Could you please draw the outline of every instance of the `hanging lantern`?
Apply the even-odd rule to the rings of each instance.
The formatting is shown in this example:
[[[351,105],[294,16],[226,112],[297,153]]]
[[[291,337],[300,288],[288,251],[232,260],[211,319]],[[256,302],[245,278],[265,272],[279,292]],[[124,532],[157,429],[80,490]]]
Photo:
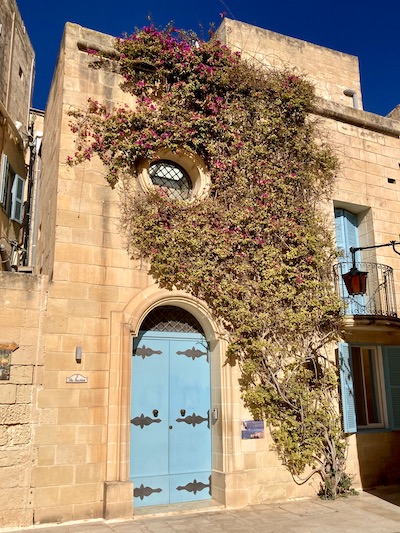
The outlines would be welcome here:
[[[357,295],[362,295],[366,293],[366,288],[367,278],[368,272],[360,271],[354,265],[350,270],[350,271],[342,275],[342,278],[346,286],[348,292],[350,296]]]

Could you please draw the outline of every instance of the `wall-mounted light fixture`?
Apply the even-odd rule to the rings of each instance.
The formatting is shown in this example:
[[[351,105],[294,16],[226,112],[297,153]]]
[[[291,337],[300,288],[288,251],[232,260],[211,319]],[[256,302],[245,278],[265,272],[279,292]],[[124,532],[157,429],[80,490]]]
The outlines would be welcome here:
[[[82,361],[82,347],[80,346],[76,346],[75,351],[75,359],[77,363],[81,363]]]
[[[351,247],[349,251],[352,255],[352,261],[353,265],[349,272],[342,275],[342,278],[344,282],[349,295],[362,295],[366,293],[366,287],[368,272],[364,271],[359,271],[357,267],[356,268],[355,253],[358,251],[379,248],[383,247],[392,246],[393,250],[396,254],[400,255],[400,253],[395,248],[395,246],[400,244],[400,241],[391,241],[388,243],[379,245],[375,245],[363,247]]]

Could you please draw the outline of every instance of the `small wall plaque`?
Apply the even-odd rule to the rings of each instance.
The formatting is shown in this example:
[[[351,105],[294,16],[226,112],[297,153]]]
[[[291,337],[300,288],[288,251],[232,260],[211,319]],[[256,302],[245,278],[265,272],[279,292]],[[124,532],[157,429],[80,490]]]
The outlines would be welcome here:
[[[71,376],[66,378],[66,383],[87,383],[88,381],[88,377],[86,377],[80,374],[75,374]]]
[[[264,438],[264,421],[258,421],[250,420],[248,421],[242,421],[242,425],[241,436],[242,439],[260,439]]]

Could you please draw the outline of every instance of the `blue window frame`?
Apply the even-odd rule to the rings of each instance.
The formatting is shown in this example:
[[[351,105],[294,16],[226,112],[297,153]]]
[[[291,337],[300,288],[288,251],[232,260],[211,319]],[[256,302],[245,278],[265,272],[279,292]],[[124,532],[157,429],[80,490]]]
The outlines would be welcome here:
[[[353,433],[363,429],[377,429],[381,428],[400,429],[400,346],[375,346],[357,345],[351,346],[346,343],[339,343],[339,358],[344,432]]]
[[[2,154],[0,166],[0,204],[10,219],[22,224],[24,215],[23,210],[25,181],[22,177],[15,173],[10,165],[6,154]]]

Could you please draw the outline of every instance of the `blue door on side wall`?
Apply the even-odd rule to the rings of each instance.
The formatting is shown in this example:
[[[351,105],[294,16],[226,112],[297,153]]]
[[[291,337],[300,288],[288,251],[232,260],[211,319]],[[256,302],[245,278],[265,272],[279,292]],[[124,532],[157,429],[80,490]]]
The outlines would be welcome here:
[[[130,456],[130,477],[134,483],[134,507],[202,500],[211,498],[211,440],[210,417],[210,373],[209,354],[205,337],[199,333],[187,333],[148,331],[140,333],[134,344],[132,363],[132,374]]]

